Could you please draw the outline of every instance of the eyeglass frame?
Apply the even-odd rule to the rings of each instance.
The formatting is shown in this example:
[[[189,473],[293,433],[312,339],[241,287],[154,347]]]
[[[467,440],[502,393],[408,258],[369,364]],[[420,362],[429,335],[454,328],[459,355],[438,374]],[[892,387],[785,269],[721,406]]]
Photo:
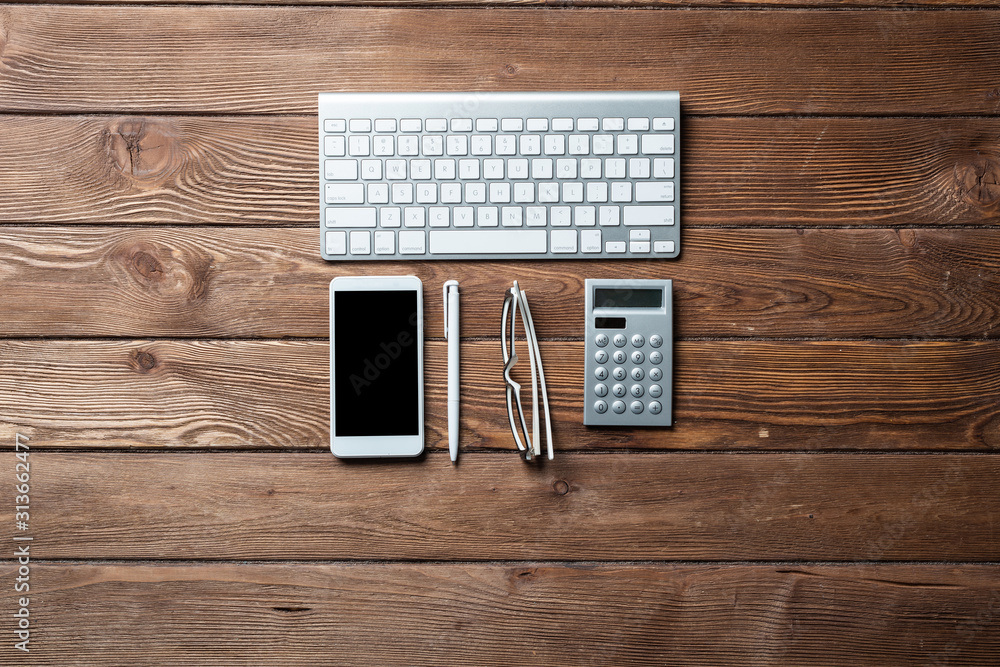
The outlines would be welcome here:
[[[503,370],[506,392],[506,403],[509,425],[520,455],[526,462],[541,455],[541,446],[538,395],[540,385],[543,400],[547,455],[550,460],[554,458],[550,412],[546,385],[539,347],[526,295],[514,279],[512,287],[506,291],[502,310],[501,339],[504,365]],[[520,394],[521,385],[512,378],[510,374],[518,359],[515,348],[517,311],[519,302],[521,306],[521,318],[529,353],[532,388],[532,429],[530,438]],[[517,431],[518,422],[524,437],[523,442]],[[517,423],[514,418],[515,403],[517,408]],[[510,337],[507,333],[508,320],[510,324]]]

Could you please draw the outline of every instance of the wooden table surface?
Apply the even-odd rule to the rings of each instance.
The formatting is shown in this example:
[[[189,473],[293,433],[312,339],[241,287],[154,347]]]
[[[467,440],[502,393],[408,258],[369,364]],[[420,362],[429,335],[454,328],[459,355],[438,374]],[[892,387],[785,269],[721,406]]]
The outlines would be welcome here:
[[[9,537],[0,555],[0,665],[996,665],[1000,653],[1000,8],[989,0],[738,0],[378,3],[127,1],[0,4],[0,524]],[[683,254],[677,261],[328,263],[319,258],[316,93],[343,90],[531,90],[535,89],[678,89],[682,103]],[[419,461],[345,464],[329,454],[328,283],[335,275],[415,273],[425,284],[427,454]],[[589,277],[669,277],[675,283],[675,424],[671,429],[617,430],[583,428],[583,281]],[[514,452],[504,413],[498,330],[503,291],[515,277],[530,292],[551,391],[557,446],[555,461],[526,466]],[[447,453],[440,285],[451,277],[462,283],[462,456],[454,467]],[[17,442],[29,446],[30,518],[18,516]],[[31,634],[19,650],[18,623]]]

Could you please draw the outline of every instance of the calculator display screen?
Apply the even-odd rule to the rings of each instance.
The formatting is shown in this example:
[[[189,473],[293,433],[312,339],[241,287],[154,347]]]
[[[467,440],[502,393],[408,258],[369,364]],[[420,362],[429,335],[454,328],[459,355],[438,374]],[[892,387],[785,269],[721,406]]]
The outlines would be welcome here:
[[[661,289],[638,289],[616,288],[596,288],[594,296],[594,308],[661,308],[663,304],[663,293]]]

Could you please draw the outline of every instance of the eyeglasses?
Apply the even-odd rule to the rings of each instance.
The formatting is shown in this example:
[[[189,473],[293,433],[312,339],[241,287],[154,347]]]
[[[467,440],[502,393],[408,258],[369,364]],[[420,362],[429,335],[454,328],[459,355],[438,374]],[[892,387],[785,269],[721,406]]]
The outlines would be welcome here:
[[[512,287],[506,291],[503,305],[501,329],[501,338],[504,365],[503,374],[506,385],[506,404],[510,427],[516,444],[523,459],[530,460],[541,455],[541,445],[538,395],[540,386],[543,400],[547,455],[550,460],[554,458],[550,415],[546,386],[539,348],[526,296],[515,279]],[[521,317],[528,349],[532,387],[531,434],[530,438],[520,395],[521,385],[512,379],[511,372],[518,360],[515,350],[515,327],[519,304],[521,311]],[[514,415],[516,406],[517,420]]]

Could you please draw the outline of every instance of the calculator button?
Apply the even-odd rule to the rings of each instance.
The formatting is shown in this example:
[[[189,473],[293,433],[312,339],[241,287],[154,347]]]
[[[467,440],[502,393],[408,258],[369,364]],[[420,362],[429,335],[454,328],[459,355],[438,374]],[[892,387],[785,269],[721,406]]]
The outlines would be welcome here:
[[[631,388],[631,393],[633,397],[638,398],[644,395],[644,387],[640,384],[633,384]]]
[[[633,401],[630,407],[631,411],[635,414],[641,414],[644,409],[644,404],[640,401]]]
[[[612,405],[612,411],[617,414],[621,414],[625,412],[626,406],[624,402],[620,401],[615,401]]]
[[[627,391],[624,385],[620,384],[615,384],[612,389],[612,393],[615,397],[620,398],[626,395]]]
[[[649,342],[652,347],[658,348],[662,345],[663,341],[662,336],[655,334],[650,337]]]
[[[637,364],[641,364],[645,360],[645,356],[642,351],[637,350],[632,352],[631,358],[633,363]]]
[[[645,376],[643,369],[638,367],[632,368],[631,375],[632,379],[636,381],[641,381]]]
[[[658,364],[662,362],[663,358],[662,353],[657,350],[655,350],[649,354],[649,359],[651,363]]]
[[[602,381],[608,378],[608,372],[607,368],[603,367],[598,367],[595,371],[595,378]]]
[[[607,411],[608,407],[607,403],[603,400],[599,400],[594,403],[594,411],[598,414],[603,414]]]
[[[615,334],[613,341],[615,346],[620,348],[625,346],[627,342],[626,336],[622,334]]]
[[[632,345],[635,347],[642,347],[645,343],[645,338],[640,334],[635,334],[632,338]]]
[[[598,350],[595,354],[595,361],[600,364],[606,363],[608,359],[608,354],[604,349]]]
[[[621,364],[625,363],[627,356],[625,352],[621,350],[617,350],[613,353],[612,357],[616,364]]]
[[[627,373],[624,368],[620,367],[616,367],[612,372],[614,379],[619,381],[623,380],[627,377]]]
[[[595,394],[599,397],[605,397],[608,393],[608,389],[606,384],[602,383],[597,383],[594,388]]]
[[[662,370],[659,368],[652,368],[649,372],[649,379],[655,381],[659,381],[662,377]]]
[[[655,398],[659,398],[662,394],[662,387],[658,384],[654,384],[649,387],[648,392],[650,397]]]
[[[598,347],[604,347],[608,344],[609,340],[608,336],[602,333],[597,335],[595,338],[595,342]]]
[[[659,401],[651,401],[648,407],[650,413],[654,415],[658,414],[662,411],[662,407]]]

